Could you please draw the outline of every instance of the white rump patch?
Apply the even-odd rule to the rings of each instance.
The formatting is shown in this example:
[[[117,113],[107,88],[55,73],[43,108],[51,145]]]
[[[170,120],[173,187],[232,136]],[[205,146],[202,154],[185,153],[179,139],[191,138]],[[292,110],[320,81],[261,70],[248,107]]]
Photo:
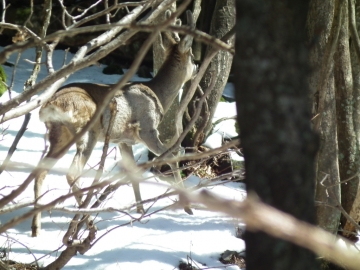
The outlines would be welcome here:
[[[71,111],[64,112],[59,108],[57,106],[51,105],[47,105],[47,106],[40,109],[39,116],[40,121],[45,122],[71,122],[71,120],[73,116],[73,112]]]

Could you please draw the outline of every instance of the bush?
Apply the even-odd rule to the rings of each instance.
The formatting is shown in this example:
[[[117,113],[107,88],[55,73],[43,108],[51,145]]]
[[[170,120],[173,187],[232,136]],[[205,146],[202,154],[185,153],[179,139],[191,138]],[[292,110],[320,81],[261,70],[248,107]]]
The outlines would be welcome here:
[[[6,74],[2,66],[0,64],[0,98],[5,91],[6,93],[7,88],[6,83],[5,85],[6,81]]]

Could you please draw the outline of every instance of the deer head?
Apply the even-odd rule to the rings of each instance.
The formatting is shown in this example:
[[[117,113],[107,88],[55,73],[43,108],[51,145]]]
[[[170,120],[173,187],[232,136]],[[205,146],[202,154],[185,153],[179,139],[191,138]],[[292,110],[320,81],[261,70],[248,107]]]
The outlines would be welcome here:
[[[163,64],[154,78],[145,84],[149,86],[159,99],[165,111],[166,112],[176,97],[183,84],[192,78],[197,73],[197,67],[194,63],[193,59],[192,48],[193,37],[190,35],[186,35],[180,38],[177,32],[166,31],[161,34],[161,45],[166,56]],[[191,11],[187,11],[187,22],[190,29],[195,29],[195,23]],[[166,18],[170,18],[171,12],[167,10]],[[181,20],[176,20],[174,24],[181,25]]]

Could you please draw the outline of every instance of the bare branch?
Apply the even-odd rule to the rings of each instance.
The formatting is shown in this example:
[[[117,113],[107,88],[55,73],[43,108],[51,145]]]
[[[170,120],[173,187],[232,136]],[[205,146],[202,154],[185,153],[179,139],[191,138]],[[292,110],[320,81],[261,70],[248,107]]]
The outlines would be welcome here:
[[[231,120],[236,120],[237,118],[236,114],[235,116],[227,117],[223,117],[219,119],[212,123],[212,126],[208,134],[212,134],[214,132],[214,128],[220,123],[224,121]]]
[[[203,1],[199,0],[195,0],[193,3],[193,15],[195,23],[197,21],[201,11],[201,2]]]
[[[10,4],[6,5],[6,0],[2,0],[2,10],[1,23],[5,23],[5,18],[6,10],[9,8]],[[3,30],[3,28],[0,28],[0,34],[2,34]]]
[[[213,57],[217,54],[218,50],[217,48],[213,47],[211,47],[207,52],[203,61],[199,69],[198,73],[192,82],[185,96],[182,100],[178,110],[178,116],[175,120],[176,130],[177,130],[176,134],[171,140],[169,144],[172,145],[174,144],[177,138],[182,132],[182,122],[183,116],[186,110],[187,106],[191,100],[196,90],[197,86],[200,82],[208,67]],[[220,40],[224,41],[228,40],[233,35],[234,29],[233,27],[226,35],[225,33],[224,37]]]
[[[136,33],[128,31],[122,34],[111,42],[106,45],[95,53],[84,58],[85,54],[93,47],[86,45],[81,47],[75,55],[70,63],[52,74],[51,74],[31,88],[27,91],[19,95],[15,98],[4,103],[0,108],[0,115],[4,115],[0,121],[1,123],[19,116],[43,104],[58,88],[67,78],[72,73],[96,62],[117,48],[122,43]],[[122,27],[112,29],[93,40],[93,44],[100,46],[109,40],[110,37],[122,30]],[[40,96],[26,104],[24,108],[20,107],[13,111],[8,111],[44,89],[45,89],[46,98]],[[144,7],[141,6],[133,10],[133,12],[122,19],[121,21],[126,22],[131,21],[141,14]],[[54,88],[54,84],[58,85]]]
[[[139,165],[140,168],[146,169],[150,167],[155,166],[163,165],[166,163],[173,163],[181,161],[196,160],[203,158],[207,158],[210,156],[214,156],[222,152],[227,150],[232,147],[237,146],[241,143],[239,139],[235,139],[220,147],[207,151],[200,153],[195,153],[187,154],[182,156],[171,158],[167,158],[166,161],[155,159],[157,160],[150,161]]]
[[[99,0],[87,8],[85,9],[84,10],[82,13],[76,16],[73,16],[69,14],[73,20],[76,20],[84,16],[85,16],[85,15],[88,11],[102,2],[102,0]]]
[[[30,13],[28,17],[24,23],[25,28],[26,26],[29,22],[30,21],[33,14],[33,9],[34,5],[33,0],[30,0]]]
[[[0,208],[0,214],[4,214],[12,212],[20,209],[23,208],[27,207],[34,204],[34,201],[28,201],[30,202],[18,203],[9,206],[3,207],[5,208]]]
[[[4,161],[0,167],[0,175],[6,167],[16,149],[18,143],[26,130],[32,114],[28,113],[25,116],[24,121],[12,144]],[[41,60],[42,52],[42,47],[39,45],[36,49],[35,64],[31,75],[29,79],[25,82],[24,87],[25,92],[29,86],[33,86],[35,83],[41,68],[40,64]],[[51,13],[51,0],[45,0],[45,2],[43,10],[45,14],[43,22],[42,27],[39,34],[40,38],[44,38],[46,35],[47,29],[49,25],[50,21]],[[31,12],[27,20],[24,25],[30,20],[33,13],[33,0],[31,0]],[[13,85],[15,74],[15,70],[16,66],[15,64],[12,80]],[[17,63],[19,59],[19,55],[17,61]]]
[[[106,23],[109,24],[110,24],[110,13],[109,12],[105,14],[106,18]],[[105,10],[108,10],[109,6],[108,0],[105,0],[104,3]]]
[[[244,202],[239,202],[223,199],[203,189],[198,195],[181,193],[181,197],[183,204],[187,204],[189,201],[203,204],[213,211],[225,213],[235,218],[239,218],[245,222],[248,230],[255,231],[261,231],[273,236],[293,243],[310,250],[329,261],[349,268],[353,270],[360,270],[360,259],[359,252],[349,249],[343,247],[346,246],[351,246],[354,244],[342,238],[340,243],[337,238],[333,235],[317,227],[299,220],[259,201],[250,195]],[[345,241],[345,245],[341,243]]]
[[[110,24],[104,24],[93,26],[89,26],[78,28],[70,28],[66,30],[59,30],[49,35],[43,39],[30,40],[20,43],[8,46],[0,53],[0,63],[4,62],[11,54],[17,51],[22,51],[26,49],[37,45],[40,43],[52,41],[58,38],[63,37],[69,37],[84,33],[89,33],[108,30],[116,27],[120,27],[127,28],[132,30],[148,32],[152,32],[156,26],[145,23],[138,23],[136,26],[130,23],[126,24],[122,23],[114,23]],[[206,44],[208,44],[220,50],[228,51],[229,53],[234,54],[234,48],[222,41],[206,33],[199,30],[194,30],[185,26],[169,25],[165,31],[169,30],[183,34],[191,35],[197,40]],[[13,30],[15,26],[11,24],[5,24],[10,25]],[[23,28],[20,25],[19,28]],[[94,49],[94,47],[88,50]],[[0,22],[0,26],[2,25]]]
[[[37,213],[45,211],[51,209],[56,205],[66,200],[67,199],[77,195],[79,195],[87,191],[95,189],[100,189],[110,184],[112,180],[106,180],[96,185],[86,188],[84,188],[75,192],[64,195],[63,195],[59,197],[47,204],[35,208],[20,216],[18,216],[12,219],[6,223],[0,225],[0,234],[22,222],[23,221],[32,217]],[[3,198],[0,202],[0,207],[4,206],[4,204],[2,204]],[[19,191],[19,187],[16,191],[17,192]]]
[[[151,14],[146,16],[139,22],[150,23],[158,16],[160,12],[166,9],[174,0],[154,0],[148,1],[134,2],[137,7],[132,10],[129,14],[120,20],[117,24],[110,26],[106,24],[103,30],[109,30],[108,32],[103,34],[89,42],[84,49],[84,46],[79,49],[79,51],[86,50],[86,53],[98,47],[108,43],[113,37],[124,29],[124,25],[128,25],[134,21],[140,14],[152,6],[155,9],[150,12]],[[22,51],[35,46],[42,42],[46,42],[58,39],[60,37],[65,36],[61,33],[66,33],[66,29],[61,31],[58,31],[50,35],[46,38],[42,40],[38,38],[33,32],[28,33],[35,39],[33,40],[29,40],[11,45],[5,47],[3,51],[0,54],[0,63],[5,62],[13,52]],[[22,28],[24,27],[11,24],[6,24],[0,23],[0,27],[2,26],[6,26],[11,29],[20,30],[20,29],[27,30]],[[80,32],[80,33],[91,32],[97,27],[87,27],[87,30],[84,32]],[[79,34],[79,31],[74,33]],[[101,31],[102,29],[98,30]]]
[[[16,70],[21,56],[21,53],[19,52],[16,58],[14,68],[13,66],[11,81],[9,88],[8,86],[8,92],[9,98],[11,101],[12,97],[12,91],[15,81]]]
[[[139,50],[139,54],[132,64],[130,68],[127,73],[123,76],[117,84],[113,85],[110,91],[106,93],[106,95],[102,102],[98,104],[97,108],[92,118],[81,131],[77,133],[75,137],[63,147],[63,149],[56,153],[54,156],[60,156],[66,149],[77,141],[80,137],[84,135],[87,130],[92,127],[95,122],[100,116],[105,107],[110,101],[113,96],[133,75],[138,68],[143,58],[158,34],[158,31],[168,26],[172,22],[172,16],[166,21],[158,26],[159,30],[153,33],[143,45],[141,49]],[[12,196],[18,196],[27,185],[35,178],[37,174],[42,171],[39,169],[35,169],[18,189],[17,191],[14,191],[9,195],[0,200],[0,206],[1,208],[1,203],[5,203],[11,199],[15,198]],[[177,13],[181,13],[185,8],[189,1],[188,0],[183,3],[173,15],[177,16]],[[48,160],[44,160],[40,163],[47,163],[53,165],[57,162],[52,159]]]
[[[41,41],[40,37],[39,37],[31,30],[25,26],[16,25],[14,24],[0,22],[0,27],[7,29],[17,30],[18,32],[22,32],[26,35],[27,35],[32,38],[38,42],[42,42]],[[9,47],[17,47],[19,46],[9,45],[11,46],[6,46]],[[19,42],[19,44],[26,42],[26,41],[22,42]],[[1,64],[3,62],[1,61],[0,61]]]
[[[83,56],[94,48],[101,46],[117,33],[123,29],[122,27],[115,27],[91,41],[86,45],[80,48],[69,64],[45,78],[29,90],[6,102],[0,107],[0,115],[3,115],[0,121],[2,123],[19,116],[33,109],[42,105],[46,100],[41,95],[27,104],[23,105],[16,109],[10,110],[15,107],[35,94],[49,87],[53,90],[47,89],[50,91],[49,96],[50,96],[58,89],[52,85],[56,82],[58,84],[62,84],[70,74],[85,67],[95,63],[102,58],[114,50],[137,32],[135,31],[126,31],[110,42],[105,45],[96,52],[86,57]],[[144,23],[151,23],[162,11],[160,8],[166,9],[174,0],[167,0],[162,2],[156,10],[151,11],[149,15],[141,21]],[[147,6],[141,6],[136,8],[128,15],[121,20],[122,23],[132,22]],[[166,28],[169,24],[169,23],[157,26],[159,31]],[[4,50],[0,55],[6,51],[6,47]]]
[[[107,8],[96,13],[86,17],[70,26],[69,25],[68,31],[72,30],[88,22],[104,15],[109,14],[112,10],[119,9],[123,7],[134,6],[136,7],[137,6],[143,5],[149,3],[149,0],[145,0],[147,1],[131,2],[127,2],[115,4],[109,8]],[[108,30],[111,28],[106,28],[108,29],[102,29],[104,30]]]
[[[10,240],[17,243],[25,248],[28,252],[35,260],[36,265],[39,269],[39,266],[36,260],[36,258],[34,254],[30,248],[29,247],[18,240],[14,238],[9,236],[10,235],[0,235],[1,236],[5,238],[7,238],[8,242]],[[1,264],[0,266],[0,270],[5,270],[1,268]],[[5,269],[7,270],[7,268]]]
[[[146,169],[155,166],[162,165],[168,162],[173,163],[181,161],[198,160],[206,158],[210,158],[217,155],[229,150],[231,148],[236,146],[240,144],[240,140],[236,139],[220,147],[203,152],[197,153],[186,154],[182,156],[170,159],[170,158],[165,161],[163,160],[157,160],[149,161],[145,163],[138,165],[139,168]],[[48,170],[52,168],[52,164],[42,163],[35,167],[32,165],[27,163],[13,162],[10,161],[7,167],[7,171],[18,171],[22,172],[26,171],[30,169],[32,170],[39,169],[44,170]],[[54,173],[64,174],[68,172],[66,171],[59,169],[53,169]],[[124,175],[121,174],[116,174],[112,180],[115,181]],[[95,175],[90,174],[91,178]]]
[[[185,96],[182,98],[181,103],[178,109],[178,114],[177,112],[178,117],[175,120],[175,122],[177,133],[171,140],[168,145],[174,145],[178,137],[182,132],[183,128],[182,126],[182,122],[183,114],[185,113],[187,106],[195,92],[197,87],[206,71],[208,66],[210,63],[212,59],[216,54],[218,50],[209,50],[202,63],[196,76],[192,81],[190,86]]]
[[[12,144],[8,151],[8,153],[5,159],[1,165],[0,168],[0,174],[5,170],[12,156],[16,149],[18,143],[25,132],[28,124],[30,120],[31,116],[31,114],[26,114],[24,120],[24,121],[19,131],[18,131]]]
[[[360,230],[360,226],[359,225],[345,210],[342,206],[340,201],[338,197],[335,193],[333,188],[330,187],[334,187],[334,185],[328,186],[324,185],[323,183],[325,180],[329,175],[327,173],[324,179],[320,184],[326,187],[326,190],[328,194],[328,196],[330,196],[332,200],[334,200],[336,205],[335,207],[341,211],[341,212],[352,225],[354,226],[355,230]],[[338,185],[342,184],[339,181]]]

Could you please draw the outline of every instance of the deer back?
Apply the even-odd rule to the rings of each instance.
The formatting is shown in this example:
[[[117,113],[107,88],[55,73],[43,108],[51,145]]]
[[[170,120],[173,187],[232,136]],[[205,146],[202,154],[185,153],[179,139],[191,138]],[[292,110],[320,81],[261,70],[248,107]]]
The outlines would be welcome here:
[[[192,78],[196,71],[196,66],[193,62],[193,56],[191,51],[192,37],[187,35],[181,38],[175,33],[163,32],[163,43],[166,54],[166,59],[156,76],[150,82],[138,82],[128,83],[123,89],[118,91],[112,101],[116,103],[116,116],[111,135],[111,141],[116,143],[123,142],[130,144],[141,142],[139,135],[139,130],[155,130],[160,122],[163,116],[177,95],[179,90],[185,82]],[[40,111],[40,119],[49,126],[54,121],[64,123],[72,133],[76,133],[89,122],[95,111],[98,104],[102,101],[105,92],[109,90],[112,85],[85,83],[74,83],[61,88],[50,101],[43,105]],[[93,128],[95,132],[101,130],[98,140],[104,140],[105,134],[110,121],[111,113],[111,109],[109,105],[105,109],[103,115]],[[188,22],[191,27],[195,27],[192,17],[192,13],[188,12]]]
[[[133,144],[143,142],[139,135],[140,129],[145,130],[152,130],[156,129],[163,117],[164,113],[161,103],[157,97],[150,88],[143,84],[134,82],[126,85],[122,92],[114,97],[113,101],[116,105],[116,115],[112,129],[111,137],[111,141],[116,143],[123,142],[129,144]],[[107,106],[102,116],[101,121],[102,131],[107,130],[111,117],[111,107]],[[99,140],[104,140],[105,132],[102,132]]]

